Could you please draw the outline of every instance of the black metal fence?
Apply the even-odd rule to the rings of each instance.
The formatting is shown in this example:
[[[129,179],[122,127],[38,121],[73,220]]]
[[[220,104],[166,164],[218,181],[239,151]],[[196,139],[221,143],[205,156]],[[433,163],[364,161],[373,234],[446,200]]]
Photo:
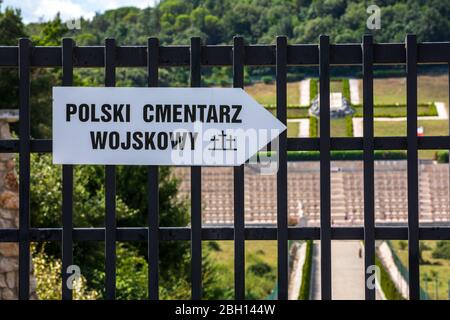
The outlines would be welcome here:
[[[114,39],[107,39],[104,46],[77,47],[72,39],[63,39],[61,47],[33,47],[29,39],[21,39],[17,47],[0,47],[0,67],[17,67],[20,79],[20,109],[19,140],[0,140],[0,152],[19,152],[20,214],[19,229],[0,229],[0,242],[19,242],[19,299],[29,299],[30,241],[62,241],[62,299],[72,299],[72,292],[65,285],[68,275],[64,271],[73,261],[73,241],[105,241],[106,299],[114,299],[116,286],[116,241],[148,241],[149,273],[149,299],[158,299],[158,247],[160,241],[175,240],[191,241],[192,277],[192,299],[202,298],[202,240],[234,240],[235,299],[243,299],[245,291],[245,240],[278,240],[278,299],[287,299],[288,275],[288,240],[321,239],[321,299],[332,299],[331,276],[331,240],[364,240],[365,267],[375,264],[375,239],[404,239],[409,241],[409,287],[411,300],[420,298],[419,260],[419,240],[450,239],[450,227],[420,227],[418,195],[418,149],[450,149],[450,136],[417,137],[417,64],[450,63],[450,43],[417,43],[415,35],[408,35],[404,43],[376,44],[370,36],[364,36],[362,44],[329,44],[329,36],[321,36],[318,45],[288,45],[286,37],[278,37],[275,45],[245,45],[242,37],[235,37],[232,45],[206,46],[201,44],[199,38],[192,38],[190,46],[160,46],[157,38],[149,38],[147,46],[117,46]],[[63,165],[62,228],[30,228],[30,152],[52,153],[52,140],[30,139],[30,68],[63,67],[63,86],[72,86],[74,68],[105,67],[105,86],[115,86],[115,67],[147,67],[149,88],[158,86],[158,67],[177,67],[190,66],[191,87],[200,87],[201,66],[231,66],[233,70],[233,87],[244,87],[244,66],[276,66],[277,118],[286,124],[287,93],[287,66],[320,66],[320,138],[287,138],[286,131],[280,136],[279,169],[277,176],[277,227],[246,227],[244,221],[244,166],[234,167],[234,227],[202,227],[201,212],[201,167],[191,167],[191,228],[158,227],[158,166],[148,166],[148,225],[136,228],[117,228],[115,209],[116,184],[114,166],[106,166],[105,191],[105,228],[72,228],[73,166]],[[374,150],[400,150],[407,150],[408,176],[408,227],[375,227],[374,206]],[[330,150],[364,150],[364,227],[331,227]],[[287,150],[320,150],[320,227],[288,227],[287,200]],[[373,114],[373,66],[389,64],[406,65],[407,113],[407,137],[374,137]],[[330,137],[330,66],[361,66],[363,75],[364,137],[344,138]],[[375,290],[365,287],[365,299],[375,299]]]

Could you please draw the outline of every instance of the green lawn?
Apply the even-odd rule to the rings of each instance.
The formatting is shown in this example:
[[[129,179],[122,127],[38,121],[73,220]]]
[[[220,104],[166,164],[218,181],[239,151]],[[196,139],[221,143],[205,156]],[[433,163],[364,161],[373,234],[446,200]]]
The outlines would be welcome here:
[[[245,91],[252,96],[255,100],[264,105],[276,105],[276,85],[274,84],[257,83],[250,86],[245,86]],[[291,82],[287,84],[287,104],[292,105],[297,105],[300,103],[299,94],[299,82]]]
[[[374,121],[374,132],[375,136],[406,136],[406,121]],[[440,136],[448,134],[448,127],[449,125],[447,120],[418,120],[418,126],[422,126],[424,129],[424,134],[427,136]]]
[[[406,78],[385,78],[381,79],[374,79],[374,104],[395,104],[397,103],[402,104],[406,104]]]
[[[431,249],[423,251],[422,256],[426,264],[421,264],[420,267],[421,285],[422,289],[426,290],[431,299],[436,299],[436,283],[434,279],[431,275],[435,272],[438,276],[438,284],[437,289],[438,292],[437,299],[448,300],[448,281],[450,281],[450,260],[442,259],[436,259],[432,258],[432,252],[436,245],[437,241],[432,241],[428,240],[426,241],[422,240],[420,244],[424,244]],[[408,250],[407,241],[391,241],[394,248],[403,265],[406,267],[408,266]],[[425,281],[427,275],[434,280]]]
[[[287,125],[287,133],[288,137],[298,137],[299,131],[299,127],[300,123],[296,122],[288,122]]]
[[[402,77],[397,78],[392,78],[374,79],[374,104],[393,104],[397,103],[406,104],[406,78]],[[446,75],[431,76],[425,75],[420,75],[418,78],[418,103],[426,103],[438,101],[445,102],[448,107],[448,76]],[[359,81],[359,86],[360,96],[362,100],[362,81]]]
[[[406,122],[404,121],[374,121],[374,135],[377,136],[406,136]]]
[[[331,135],[333,137],[345,137],[347,136],[346,127],[346,119],[344,118],[341,118],[337,119],[333,119],[330,121]]]
[[[375,136],[406,136],[406,121],[374,121],[374,132]],[[418,120],[418,126],[422,126],[424,129],[424,136],[442,136],[448,134],[448,120]],[[436,150],[419,150],[419,158],[429,159],[434,157]]]
[[[257,241],[246,241],[245,246],[246,276],[245,274],[246,286],[246,299],[265,299],[276,286],[277,268],[277,241],[272,241],[259,240]],[[215,250],[210,250],[212,258],[219,264],[219,268],[218,272],[223,279],[225,285],[233,287],[234,281],[234,241],[214,241],[219,247],[219,251]],[[209,242],[204,242],[203,245],[207,246]]]
[[[330,91],[333,92],[342,92],[343,86],[342,81],[331,81],[330,84]]]
[[[330,133],[331,137],[347,137],[346,126],[346,119],[344,118],[339,118],[337,119],[331,119],[330,122]],[[318,119],[317,124],[318,128],[317,129],[318,134],[320,137],[320,119]]]
[[[445,102],[448,107],[449,89],[448,84],[448,76],[444,75],[438,76],[418,76],[418,98],[419,102],[428,103],[428,102],[439,101]]]
[[[341,81],[334,80],[330,81],[330,92],[342,92],[343,86],[342,81]],[[320,83],[318,80],[318,94],[320,91]]]

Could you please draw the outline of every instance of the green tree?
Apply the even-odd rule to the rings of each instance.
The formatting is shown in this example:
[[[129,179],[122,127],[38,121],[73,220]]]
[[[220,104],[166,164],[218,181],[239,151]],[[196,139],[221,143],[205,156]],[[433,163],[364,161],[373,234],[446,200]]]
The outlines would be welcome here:
[[[9,8],[2,10],[2,1],[0,1],[0,41],[1,45],[12,46],[17,46],[18,42],[18,39],[25,36],[25,32],[21,17],[20,10]],[[0,108],[5,109],[18,108],[18,104],[17,100],[19,89],[19,82],[17,69],[9,68],[0,68],[0,95],[1,97]]]
[[[189,27],[190,27],[191,23],[190,16],[186,14],[182,14],[176,17],[175,28],[178,31],[182,31]]]
[[[436,244],[436,246],[432,253],[432,257],[436,259],[445,259],[450,260],[450,241],[446,241],[442,240],[443,241],[438,241]]]
[[[67,33],[68,29],[65,23],[61,19],[59,12],[53,20],[47,21],[49,22],[44,23],[40,33],[37,35],[32,36],[32,40],[34,45],[41,46],[57,46],[61,44],[61,40],[63,36]]]

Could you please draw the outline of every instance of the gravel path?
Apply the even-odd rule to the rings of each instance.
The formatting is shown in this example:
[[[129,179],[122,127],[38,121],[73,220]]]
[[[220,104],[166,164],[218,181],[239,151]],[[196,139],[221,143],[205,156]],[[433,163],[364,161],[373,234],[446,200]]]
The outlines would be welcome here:
[[[349,79],[350,95],[350,99],[352,104],[361,104],[360,96],[359,91],[359,81],[361,80],[355,79]]]
[[[364,260],[363,256],[359,257],[361,246],[360,241],[338,241],[334,240],[332,243],[332,300],[365,300]],[[320,247],[320,241],[314,241],[311,281],[311,290],[310,294],[311,300],[321,300]],[[376,300],[381,300],[384,298],[378,289],[376,292]]]
[[[360,240],[354,241],[332,241],[332,296],[333,300],[363,300],[365,296],[364,265],[364,260],[360,252],[361,249]]]
[[[356,137],[363,137],[363,118],[354,118],[356,117],[352,118],[353,126],[353,136]]]
[[[300,95],[299,93],[300,100],[299,102],[301,106],[309,106],[310,104],[310,79],[306,79],[301,81],[300,82],[299,87]]]
[[[444,102],[435,102],[436,107],[438,114],[438,118],[443,120],[448,119],[448,112]]]
[[[310,294],[311,300],[320,300],[321,298],[321,284],[320,261],[320,241],[314,241],[313,246],[312,272],[311,273],[311,292]]]

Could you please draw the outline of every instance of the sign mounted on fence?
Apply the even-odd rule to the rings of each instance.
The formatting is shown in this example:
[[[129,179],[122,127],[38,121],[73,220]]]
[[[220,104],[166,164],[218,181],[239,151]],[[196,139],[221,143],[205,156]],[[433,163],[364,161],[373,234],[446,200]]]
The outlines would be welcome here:
[[[241,165],[287,128],[267,110],[241,89],[237,88],[129,88],[109,87],[105,88],[91,87],[53,87],[53,163],[59,164],[188,165],[219,166],[232,166]]]

